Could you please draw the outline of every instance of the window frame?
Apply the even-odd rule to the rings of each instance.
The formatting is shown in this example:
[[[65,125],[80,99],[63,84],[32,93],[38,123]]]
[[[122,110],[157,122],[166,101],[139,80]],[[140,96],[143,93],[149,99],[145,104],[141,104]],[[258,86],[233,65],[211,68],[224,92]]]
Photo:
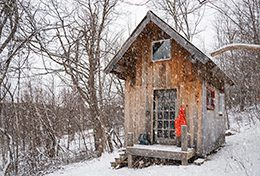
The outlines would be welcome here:
[[[157,40],[151,42],[151,58],[152,62],[165,61],[170,60],[172,56],[172,42],[170,38],[169,39],[165,39]],[[153,51],[153,45],[156,43],[163,41],[167,41],[168,40],[170,44],[169,54],[169,58],[164,58],[166,59],[163,58],[155,60],[153,58],[153,54],[154,56]]]
[[[164,144],[176,144],[176,138],[175,129],[175,125],[172,129],[170,125],[172,120],[173,126],[174,124],[174,122],[177,117],[178,105],[178,96],[179,98],[178,92],[179,92],[177,87],[173,87],[175,88],[167,89],[160,88],[158,89],[153,89],[153,110],[152,117],[153,121],[152,124],[153,128],[152,129],[153,139],[153,143]],[[158,94],[156,93],[160,92],[164,94],[166,92],[169,92],[174,91],[176,96],[174,100],[173,99],[174,104],[174,109],[172,110],[161,110],[157,109],[159,104],[156,103],[159,103],[158,98],[156,101],[156,98]],[[169,116],[170,113],[174,111],[175,112],[174,117],[173,119],[169,118],[171,117],[167,118],[162,117],[160,120],[158,114],[162,112],[163,113],[167,112]],[[170,106],[165,104],[169,103],[173,101],[167,101],[172,99],[165,99],[164,102],[160,102],[164,104],[160,104],[163,105]],[[164,132],[167,131],[168,131],[169,135],[168,137],[163,137],[165,136]],[[162,131],[162,135],[160,138],[158,134],[159,133],[158,130],[160,130]],[[168,121],[168,127],[163,127],[166,121]],[[162,121],[162,127],[160,128],[158,123],[160,122],[158,121]],[[172,138],[170,135],[170,134],[172,130],[174,134]]]
[[[216,93],[215,89],[211,86],[207,85],[206,88],[206,104],[207,110],[215,110],[216,106]]]
[[[225,96],[223,92],[220,92],[219,95],[219,103],[218,101],[219,107],[219,115],[223,115],[225,110]]]

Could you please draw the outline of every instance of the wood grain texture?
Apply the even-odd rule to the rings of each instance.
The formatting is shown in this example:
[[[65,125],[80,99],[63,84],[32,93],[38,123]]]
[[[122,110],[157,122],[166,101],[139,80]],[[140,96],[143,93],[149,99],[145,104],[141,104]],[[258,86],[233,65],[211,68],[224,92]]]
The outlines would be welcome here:
[[[171,148],[162,146],[156,145],[156,147],[152,146],[148,146],[135,145],[135,146],[126,148],[126,152],[129,158],[130,155],[131,157],[129,161],[131,167],[131,161],[133,156],[139,156],[155,158],[168,159],[178,160],[182,161],[183,166],[188,164],[188,160],[194,156],[195,154],[195,150],[191,148],[188,148],[187,151],[181,151],[180,148],[172,146],[174,147]]]
[[[139,36],[133,46],[137,56],[138,56],[135,67],[136,72],[135,75],[135,84],[131,84],[131,76],[128,76],[126,80],[126,89],[125,118],[126,132],[134,132],[134,142],[137,143],[138,136],[142,133],[147,133],[151,135],[151,139],[153,142],[153,113],[153,98],[154,90],[161,89],[177,89],[177,109],[182,103],[186,108],[187,120],[189,123],[188,131],[191,137],[189,143],[194,144],[194,137],[195,130],[193,126],[194,118],[193,114],[198,114],[197,109],[191,107],[198,107],[201,101],[195,101],[196,99],[200,99],[201,86],[198,86],[201,82],[191,61],[187,59],[190,54],[181,46],[175,41],[171,39],[171,54],[172,58],[170,60],[153,62],[151,58],[151,45],[152,41],[160,40],[169,37],[166,33],[162,32],[156,25],[149,23],[146,32]],[[150,119],[149,125],[145,119]],[[149,113],[146,112],[148,108]],[[150,126],[150,128],[146,127]]]
[[[132,68],[130,72],[125,73],[126,84],[125,85],[125,126],[126,134],[129,132],[133,132],[133,139],[134,143],[138,143],[138,136],[143,133],[146,133],[150,135],[152,144],[154,142],[153,125],[154,113],[153,115],[154,95],[154,90],[175,89],[177,90],[177,98],[176,109],[178,110],[180,105],[184,105],[186,110],[186,114],[188,138],[188,146],[195,148],[196,154],[201,156],[203,155],[222,143],[223,139],[222,133],[224,133],[222,127],[217,128],[213,125],[223,125],[222,117],[217,116],[217,110],[213,112],[213,116],[205,110],[205,96],[206,98],[205,85],[209,83],[213,85],[217,84],[219,85],[216,90],[221,88],[224,84],[224,82],[218,82],[218,80],[210,79],[217,76],[210,73],[203,75],[208,69],[215,69],[214,65],[209,63],[204,66],[192,62],[189,58],[191,54],[174,40],[171,38],[171,59],[162,61],[151,61],[152,41],[168,39],[170,36],[152,23],[148,23],[145,28],[133,43],[127,53],[129,61],[124,61],[125,63],[129,63]],[[214,140],[208,137],[209,134],[214,137]],[[220,118],[215,123],[214,118]],[[133,52],[134,57],[131,57],[131,52]],[[211,120],[209,120],[208,116],[212,116]],[[212,121],[212,125],[208,123]],[[176,117],[178,113],[176,110]]]

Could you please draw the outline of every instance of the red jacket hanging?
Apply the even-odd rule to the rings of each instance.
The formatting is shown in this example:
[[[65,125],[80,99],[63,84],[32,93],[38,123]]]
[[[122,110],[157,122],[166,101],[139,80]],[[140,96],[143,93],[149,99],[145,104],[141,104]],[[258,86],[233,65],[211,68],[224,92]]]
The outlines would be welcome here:
[[[187,125],[187,123],[185,117],[185,109],[182,105],[180,108],[180,110],[178,116],[175,120],[175,127],[176,133],[176,137],[181,137],[181,126],[183,125]]]

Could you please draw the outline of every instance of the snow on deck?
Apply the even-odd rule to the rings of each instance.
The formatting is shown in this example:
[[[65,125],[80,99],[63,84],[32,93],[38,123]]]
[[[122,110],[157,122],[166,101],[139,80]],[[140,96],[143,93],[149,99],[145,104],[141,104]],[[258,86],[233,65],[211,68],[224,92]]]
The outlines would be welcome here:
[[[162,151],[175,152],[181,152],[181,147],[177,147],[176,145],[161,145],[157,144],[153,145],[142,145],[136,144],[132,147],[131,148],[141,149],[152,150]],[[192,151],[193,150],[192,148],[188,148],[188,151]]]
[[[140,156],[147,157],[160,158],[169,159],[178,160],[182,161],[182,165],[187,165],[188,163],[188,159],[192,158],[195,154],[195,150],[189,147],[187,151],[182,151],[181,148],[174,145],[134,145],[134,146],[126,148],[126,152],[130,158],[128,158],[128,167],[132,168],[132,164],[131,164],[133,161],[131,156]]]

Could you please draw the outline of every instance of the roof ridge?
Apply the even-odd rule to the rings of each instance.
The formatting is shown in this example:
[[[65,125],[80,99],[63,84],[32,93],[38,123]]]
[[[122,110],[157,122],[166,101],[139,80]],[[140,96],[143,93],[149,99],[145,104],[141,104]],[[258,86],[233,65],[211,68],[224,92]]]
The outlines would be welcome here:
[[[203,64],[205,64],[209,61],[210,61],[215,65],[218,67],[212,59],[210,58],[203,52],[199,49],[183,36],[174,29],[168,24],[159,17],[152,11],[148,10],[145,17],[144,17],[131,34],[125,42],[120,49],[109,63],[105,69],[105,73],[108,73],[112,71],[117,63],[123,56],[125,53],[140,34],[149,22],[152,22],[171,37],[173,39],[178,43],[191,54],[191,55],[190,59],[199,61]]]

